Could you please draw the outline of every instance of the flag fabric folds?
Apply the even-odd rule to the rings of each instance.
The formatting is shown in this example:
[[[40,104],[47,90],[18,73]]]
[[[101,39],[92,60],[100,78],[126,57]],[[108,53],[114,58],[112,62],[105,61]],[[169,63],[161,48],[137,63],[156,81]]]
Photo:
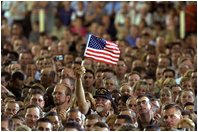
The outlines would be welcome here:
[[[102,39],[90,34],[88,38],[88,39],[84,55],[85,57],[94,59],[94,60],[102,62],[109,64],[113,64],[116,65],[119,60],[120,52],[120,51],[117,44],[113,43],[114,42],[107,41],[103,39]]]

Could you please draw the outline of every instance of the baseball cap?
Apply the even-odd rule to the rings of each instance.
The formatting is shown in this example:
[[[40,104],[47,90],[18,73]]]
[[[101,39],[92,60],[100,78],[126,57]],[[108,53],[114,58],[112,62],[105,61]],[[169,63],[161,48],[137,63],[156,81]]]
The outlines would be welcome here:
[[[111,94],[107,89],[103,88],[100,88],[96,90],[94,97],[95,98],[99,97],[107,99],[112,100],[112,95]]]

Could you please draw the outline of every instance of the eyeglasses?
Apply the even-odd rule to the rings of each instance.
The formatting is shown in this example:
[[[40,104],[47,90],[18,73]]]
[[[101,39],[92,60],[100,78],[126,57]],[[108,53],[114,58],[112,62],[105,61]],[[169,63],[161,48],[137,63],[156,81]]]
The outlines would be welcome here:
[[[167,120],[169,116],[172,120],[173,119],[177,117],[177,115],[176,114],[172,114],[170,115],[166,115],[164,116],[164,120]]]
[[[132,107],[137,107],[137,105],[135,104],[130,104],[127,106]]]

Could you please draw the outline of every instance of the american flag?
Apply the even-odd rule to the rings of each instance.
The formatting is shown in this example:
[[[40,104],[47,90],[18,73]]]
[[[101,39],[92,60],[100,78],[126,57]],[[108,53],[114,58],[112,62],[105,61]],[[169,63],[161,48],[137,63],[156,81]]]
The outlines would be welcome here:
[[[89,35],[89,36],[86,47],[84,55],[86,57],[91,58],[95,60],[109,64],[117,64],[117,63],[119,59],[120,53],[120,49],[119,51],[118,45],[112,42],[104,40],[105,39],[97,38],[97,37],[93,35]]]

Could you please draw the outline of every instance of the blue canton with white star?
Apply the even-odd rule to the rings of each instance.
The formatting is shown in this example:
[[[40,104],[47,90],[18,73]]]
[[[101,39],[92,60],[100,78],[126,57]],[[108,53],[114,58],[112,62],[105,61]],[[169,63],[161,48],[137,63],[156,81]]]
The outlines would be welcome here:
[[[103,50],[106,44],[106,41],[103,39],[98,38],[92,35],[90,38],[89,44],[88,47],[99,50]]]

